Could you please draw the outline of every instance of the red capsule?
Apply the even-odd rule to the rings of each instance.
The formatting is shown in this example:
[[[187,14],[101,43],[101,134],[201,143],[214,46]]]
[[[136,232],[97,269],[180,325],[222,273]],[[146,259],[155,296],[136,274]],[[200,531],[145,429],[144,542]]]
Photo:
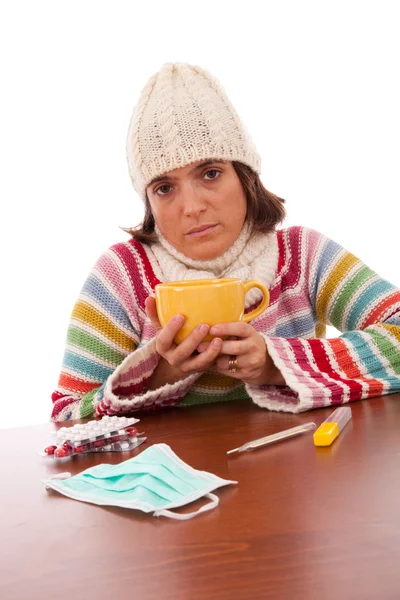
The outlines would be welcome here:
[[[49,455],[53,455],[57,447],[58,446],[52,445],[47,447],[44,450],[45,453]]]
[[[136,427],[131,426],[127,428],[126,431],[129,435],[130,436],[137,435],[138,431]]]
[[[57,448],[54,452],[55,457],[59,458],[68,456],[69,453],[67,449],[63,447],[59,447],[61,448]]]
[[[73,447],[66,441],[64,441],[62,445],[62,447],[68,449],[66,450],[70,450]]]
[[[104,445],[105,443],[105,441],[103,440],[100,440],[92,442],[92,446],[95,447],[100,447]]]
[[[74,449],[75,452],[85,452],[87,450],[88,446],[87,444],[85,445],[75,446]]]

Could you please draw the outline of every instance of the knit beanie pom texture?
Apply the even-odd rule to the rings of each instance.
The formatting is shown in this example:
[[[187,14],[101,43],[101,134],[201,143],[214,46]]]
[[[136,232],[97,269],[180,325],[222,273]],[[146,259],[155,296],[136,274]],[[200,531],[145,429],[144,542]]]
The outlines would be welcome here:
[[[159,72],[151,77],[142,91],[138,102],[133,112],[128,131],[126,147],[129,170],[133,186],[144,201],[146,193],[146,188],[153,179],[170,171],[200,160],[218,160],[239,161],[251,167],[255,172],[260,173],[261,161],[253,142],[218,80],[203,68],[185,63],[165,63]]]

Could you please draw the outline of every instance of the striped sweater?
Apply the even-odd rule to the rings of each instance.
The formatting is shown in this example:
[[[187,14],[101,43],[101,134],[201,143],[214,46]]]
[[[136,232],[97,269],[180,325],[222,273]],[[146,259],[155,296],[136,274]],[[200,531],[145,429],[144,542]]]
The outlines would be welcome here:
[[[168,244],[149,246],[132,240],[114,245],[101,256],[88,276],[71,316],[64,358],[57,389],[52,395],[53,407],[51,418],[56,421],[130,412],[140,409],[154,409],[177,404],[186,405],[249,397],[257,404],[268,409],[296,413],[318,407],[339,404],[400,391],[400,290],[380,277],[360,260],[335,242],[316,231],[305,227],[291,227],[268,234],[258,234],[256,260],[248,256],[248,245],[239,248],[239,256],[223,271],[205,274],[189,264],[184,265],[173,255],[169,261]],[[167,384],[155,390],[148,390],[148,384],[160,358],[155,349],[155,332],[145,313],[144,303],[158,282],[182,279],[191,266],[190,276],[235,276],[261,280],[270,289],[270,306],[250,324],[264,337],[270,355],[285,379],[286,386],[252,386],[213,371],[192,374],[173,384]],[[260,300],[255,290],[247,296],[246,311],[252,310]],[[339,338],[325,339],[326,325],[332,325],[342,332]]]

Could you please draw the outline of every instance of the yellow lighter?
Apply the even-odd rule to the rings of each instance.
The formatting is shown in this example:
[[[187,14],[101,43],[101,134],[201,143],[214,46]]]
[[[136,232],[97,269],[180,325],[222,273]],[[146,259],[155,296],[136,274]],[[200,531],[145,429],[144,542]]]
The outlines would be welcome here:
[[[329,446],[337,438],[339,434],[352,417],[351,410],[349,407],[340,407],[333,412],[318,428],[313,435],[314,442],[315,446]]]

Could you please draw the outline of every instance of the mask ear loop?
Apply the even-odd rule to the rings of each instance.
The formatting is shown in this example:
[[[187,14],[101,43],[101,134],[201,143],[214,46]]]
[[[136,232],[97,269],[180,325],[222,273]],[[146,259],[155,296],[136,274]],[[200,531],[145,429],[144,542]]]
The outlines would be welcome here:
[[[71,477],[71,473],[69,472],[63,472],[61,473],[57,473],[52,475],[47,478],[50,480],[63,480],[67,479]]]
[[[152,514],[156,517],[163,516],[178,520],[187,520],[192,518],[198,515],[203,512],[209,511],[216,507],[219,503],[219,498],[215,495],[211,493],[208,493],[203,496],[210,499],[211,501],[197,510],[193,512],[184,514],[175,512],[171,510],[165,509],[157,510]]]

